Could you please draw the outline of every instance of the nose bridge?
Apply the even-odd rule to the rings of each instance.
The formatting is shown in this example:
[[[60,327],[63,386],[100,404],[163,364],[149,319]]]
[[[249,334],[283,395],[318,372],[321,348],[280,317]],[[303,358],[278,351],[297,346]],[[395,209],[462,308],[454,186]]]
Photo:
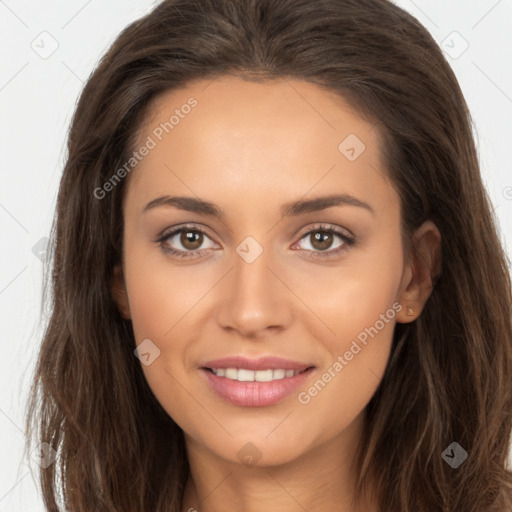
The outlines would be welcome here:
[[[253,334],[268,327],[281,327],[288,323],[290,316],[289,305],[286,298],[286,289],[274,274],[275,260],[271,247],[266,247],[254,238],[248,236],[236,247],[236,251],[233,255],[233,269],[229,274],[228,281],[223,288],[223,293],[218,314],[218,319],[222,326],[235,329],[246,335],[250,333]]]
[[[233,262],[234,266],[233,277],[233,291],[243,297],[263,298],[274,285],[268,282],[275,279],[268,267],[272,265],[272,251],[269,246],[265,247],[252,237],[246,237],[237,247]]]

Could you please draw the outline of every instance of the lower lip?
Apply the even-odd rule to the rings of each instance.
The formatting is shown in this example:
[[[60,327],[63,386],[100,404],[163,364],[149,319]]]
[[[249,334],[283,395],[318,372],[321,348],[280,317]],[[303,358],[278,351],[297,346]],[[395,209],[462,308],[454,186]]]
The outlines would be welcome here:
[[[247,382],[243,382],[222,377],[219,377],[210,371],[202,368],[202,370],[214,391],[224,399],[234,405],[248,407],[258,407],[267,406],[275,403],[288,396],[299,388],[306,380],[313,370],[313,367],[292,377],[288,377],[268,382],[259,382],[255,381]]]

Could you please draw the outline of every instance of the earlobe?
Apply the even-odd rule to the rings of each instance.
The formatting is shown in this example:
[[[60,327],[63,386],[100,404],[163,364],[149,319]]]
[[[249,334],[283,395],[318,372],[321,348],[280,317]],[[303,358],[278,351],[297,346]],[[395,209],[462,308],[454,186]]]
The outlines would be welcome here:
[[[129,306],[127,293],[122,269],[120,263],[113,268],[111,280],[111,294],[114,301],[117,305],[120,313],[123,318],[127,319],[131,318]]]
[[[441,235],[438,229],[432,221],[426,221],[416,231],[411,242],[411,253],[404,275],[398,300],[403,307],[397,315],[397,322],[404,323],[412,322],[418,318],[433,289],[433,282],[441,273]]]

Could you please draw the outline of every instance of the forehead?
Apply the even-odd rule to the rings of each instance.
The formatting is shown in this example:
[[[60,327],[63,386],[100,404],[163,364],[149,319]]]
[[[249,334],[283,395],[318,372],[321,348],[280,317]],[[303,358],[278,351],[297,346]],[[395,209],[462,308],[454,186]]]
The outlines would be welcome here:
[[[359,117],[340,96],[316,85],[301,80],[281,79],[263,82],[248,82],[232,76],[210,80],[198,80],[180,89],[164,92],[152,102],[139,131],[136,147],[141,147],[151,138],[153,147],[141,161],[131,175],[129,188],[134,189],[140,201],[150,200],[158,190],[178,188],[190,194],[228,197],[228,190],[235,190],[246,197],[269,198],[279,192],[293,198],[336,189],[369,196],[382,193],[389,184],[380,159],[380,134],[375,126]]]
[[[314,134],[324,137],[326,144],[335,143],[345,133],[356,133],[367,139],[371,146],[379,134],[373,124],[363,120],[338,93],[305,81],[294,79],[277,79],[261,82],[246,81],[238,78],[225,76],[211,80],[196,80],[184,87],[162,93],[151,102],[140,130],[142,136],[155,130],[162,123],[172,123],[171,129],[160,135],[172,134],[177,139],[181,132],[196,128],[207,136],[218,136],[225,140],[233,140],[249,135],[257,135],[258,139],[284,140],[287,145],[293,145],[293,141],[301,142],[305,139],[315,142]],[[190,109],[190,103],[196,104]],[[201,134],[195,133],[196,138]]]

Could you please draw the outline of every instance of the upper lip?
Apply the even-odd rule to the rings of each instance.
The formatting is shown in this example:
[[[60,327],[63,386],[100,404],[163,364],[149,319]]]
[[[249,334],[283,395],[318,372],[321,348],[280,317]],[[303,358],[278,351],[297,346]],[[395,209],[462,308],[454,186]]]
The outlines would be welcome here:
[[[314,365],[305,363],[304,363],[278,357],[271,356],[267,356],[255,359],[252,359],[241,356],[233,356],[224,358],[208,361],[202,367],[213,369],[224,368],[240,368],[258,371],[256,370],[277,369],[290,369],[302,371]]]

